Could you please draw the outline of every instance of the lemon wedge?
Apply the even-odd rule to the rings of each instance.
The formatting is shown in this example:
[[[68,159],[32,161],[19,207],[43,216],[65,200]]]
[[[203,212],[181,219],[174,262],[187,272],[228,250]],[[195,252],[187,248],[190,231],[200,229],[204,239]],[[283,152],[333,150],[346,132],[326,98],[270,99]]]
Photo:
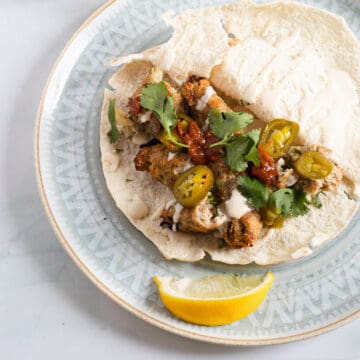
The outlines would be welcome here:
[[[162,277],[154,276],[154,280],[158,287],[161,299],[166,308],[177,317],[183,320],[191,323],[210,326],[223,325],[242,319],[258,308],[265,298],[274,279],[273,272],[268,272],[264,276],[258,275],[246,276],[242,276],[230,273],[209,276],[195,279],[191,278]]]

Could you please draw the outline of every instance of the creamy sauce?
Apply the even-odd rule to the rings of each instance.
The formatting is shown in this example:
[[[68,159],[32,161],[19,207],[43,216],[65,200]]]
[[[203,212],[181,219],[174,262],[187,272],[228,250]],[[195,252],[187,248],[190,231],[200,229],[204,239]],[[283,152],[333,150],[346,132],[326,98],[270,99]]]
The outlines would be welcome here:
[[[286,186],[289,187],[293,186],[298,180],[298,178],[296,174],[291,174],[293,175],[290,175],[286,182]]]
[[[276,169],[277,167],[278,172],[282,172],[284,170],[285,160],[282,158],[281,158],[277,161],[276,165]]]
[[[209,124],[209,118],[206,118],[204,125],[201,129],[204,133],[205,132],[208,130]]]
[[[170,207],[175,205],[176,204],[176,200],[174,199],[170,200],[165,204],[165,208],[167,211]]]
[[[140,145],[145,144],[151,140],[152,138],[153,137],[149,134],[143,133],[136,133],[132,138],[131,140],[133,144]]]
[[[173,216],[173,220],[172,231],[176,232],[177,231],[176,226],[177,223],[179,222],[181,213],[184,208],[182,205],[175,200],[171,200],[166,203],[165,208],[167,210],[172,206],[174,206],[175,210],[175,212]]]
[[[167,160],[170,161],[175,157],[176,153],[169,152]]]
[[[151,116],[152,112],[153,111],[147,111],[143,114],[140,114],[139,117],[140,122],[143,123],[150,121]]]
[[[189,160],[184,166],[180,167],[174,168],[174,174],[177,175],[182,173],[186,171],[192,167],[194,166],[192,162]]]
[[[211,97],[216,93],[212,87],[213,86],[208,86],[206,89],[205,93],[198,101],[195,108],[199,111],[203,111],[207,105],[208,102]]]
[[[231,195],[230,199],[225,202],[224,210],[228,218],[240,219],[241,217],[247,213],[252,210],[247,204],[247,199],[240,194],[240,192],[236,189],[234,189],[231,194]]]
[[[176,203],[175,208],[175,212],[173,216],[173,221],[174,223],[178,223],[180,219],[181,212],[184,208],[180,203]]]

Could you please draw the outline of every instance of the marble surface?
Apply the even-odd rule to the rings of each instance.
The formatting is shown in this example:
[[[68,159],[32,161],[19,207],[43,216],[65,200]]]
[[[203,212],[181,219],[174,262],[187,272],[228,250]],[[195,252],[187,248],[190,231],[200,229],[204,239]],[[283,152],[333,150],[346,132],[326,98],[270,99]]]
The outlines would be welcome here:
[[[341,328],[321,336],[297,343],[259,348],[233,348],[200,343],[169,334],[148,324],[128,313],[102,294],[75,266],[60,246],[48,222],[38,197],[32,155],[34,121],[41,92],[54,61],[69,38],[90,13],[102,4],[102,0],[60,0],[56,1],[36,0],[19,1],[1,0],[0,17],[1,80],[0,85],[1,104],[0,109],[0,141],[2,148],[0,162],[0,359],[58,359],[79,357],[89,359],[105,358],[148,359],[218,358],[222,359],[241,358],[262,360],[323,359],[335,360],[360,358],[360,320],[356,320]]]

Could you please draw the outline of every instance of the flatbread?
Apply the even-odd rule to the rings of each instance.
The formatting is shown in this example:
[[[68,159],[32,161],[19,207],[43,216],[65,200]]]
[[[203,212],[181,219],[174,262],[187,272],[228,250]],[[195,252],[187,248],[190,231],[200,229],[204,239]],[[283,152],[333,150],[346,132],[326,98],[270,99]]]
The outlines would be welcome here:
[[[120,141],[124,152],[118,153],[110,143],[107,134],[110,128],[107,116],[109,100],[115,98],[117,107],[125,111],[128,98],[132,95],[151,68],[152,64],[161,64],[155,59],[164,58],[164,51],[172,51],[168,43],[152,50],[151,60],[146,56],[131,60],[113,75],[109,82],[112,90],[105,90],[100,129],[101,158],[107,186],[117,206],[144,235],[153,242],[167,259],[175,259],[183,261],[199,261],[209,254],[213,260],[231,264],[247,264],[253,262],[262,265],[274,264],[309,255],[314,248],[333,238],[347,225],[357,208],[357,203],[349,199],[345,192],[354,190],[358,184],[352,182],[352,172],[347,172],[350,188],[343,187],[322,197],[323,207],[320,209],[312,208],[306,216],[288,219],[282,229],[263,231],[260,237],[251,248],[229,249],[219,248],[219,240],[210,235],[173,232],[160,226],[160,214],[166,203],[174,198],[171,191],[153,179],[149,173],[136,171],[133,160],[140,148],[123,134]],[[340,34],[344,49],[351,47],[354,55],[349,51],[345,53],[349,56],[358,56],[359,44],[354,51],[354,38],[342,20],[327,13],[294,3],[280,3],[276,5],[255,5],[247,0],[240,4],[207,10],[191,10],[174,22],[178,27],[190,14],[200,21],[204,12],[208,14],[205,22],[212,22],[215,28],[221,23],[219,13],[223,18],[225,28],[242,40],[254,36],[249,27],[256,31],[256,36],[267,40],[266,34],[272,33],[271,38],[277,41],[293,26],[294,18],[302,20],[296,25],[311,35],[312,28],[307,22],[323,21],[325,34],[327,27],[330,34]],[[184,75],[175,79],[183,81],[191,73],[191,69],[197,69],[197,75],[208,77],[212,69],[212,80],[216,87],[236,99],[241,95],[231,91],[223,79],[233,78],[234,72],[223,64],[229,59],[232,49],[224,45],[224,38],[203,36],[204,46],[208,45],[215,49],[223,49],[221,54],[211,60],[203,68],[203,61],[196,52],[189,52],[184,67]],[[332,38],[324,36],[320,42],[315,35],[312,43],[315,49],[334,46]],[[188,43],[187,33],[191,34],[191,22],[187,22],[187,29],[182,38],[177,38],[177,42],[173,44],[175,52],[179,51],[183,42]],[[169,61],[168,66],[162,64],[162,68],[172,75],[181,73],[181,68],[176,66],[176,62]],[[360,77],[357,71],[344,67],[346,72],[357,85]],[[354,152],[355,175],[360,167],[360,153]],[[281,32],[271,21],[281,17]],[[348,124],[352,124],[353,118],[349,115],[351,119],[342,119]],[[355,60],[347,59],[348,64],[355,64]],[[244,24],[248,25],[244,31],[240,31]],[[263,35],[259,29],[263,23]],[[333,53],[327,49],[328,57]],[[198,23],[196,29],[203,28]],[[238,81],[241,87],[241,77]]]
[[[180,83],[184,81],[191,75],[208,78],[214,66],[221,63],[224,56],[229,47],[227,33],[224,28],[219,13],[216,8],[205,8],[207,9],[187,10],[178,16],[173,18],[166,16],[167,22],[175,28],[173,35],[168,42],[139,54],[134,54],[112,60],[113,65],[128,63],[134,60],[147,60],[166,72],[175,82]]]
[[[296,121],[300,124],[300,137],[304,143],[320,144],[333,150],[333,160],[340,163],[350,186],[349,192],[353,197],[360,198],[360,121],[360,45],[343,19],[330,13],[295,2],[280,2],[258,5],[246,1],[241,3],[224,6],[219,10],[226,24],[227,30],[239,39],[239,44],[227,51],[222,63],[213,70],[211,80],[213,84],[227,95],[238,101],[243,100],[251,104],[247,107],[258,117],[266,122],[276,118],[284,118]]]

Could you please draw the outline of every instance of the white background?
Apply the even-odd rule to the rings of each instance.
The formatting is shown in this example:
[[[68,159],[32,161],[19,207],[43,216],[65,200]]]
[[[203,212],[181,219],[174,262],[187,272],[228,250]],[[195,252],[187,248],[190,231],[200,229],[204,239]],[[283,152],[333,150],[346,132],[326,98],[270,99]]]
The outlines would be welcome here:
[[[325,335],[296,343],[262,348],[233,348],[200,343],[167,333],[148,324],[128,313],[105,296],[78,270],[60,246],[48,222],[39,200],[35,181],[32,150],[33,144],[33,128],[38,104],[45,82],[54,62],[71,35],[91,13],[102,4],[103,0],[0,0],[0,172],[0,360],[21,359],[125,359],[237,359],[275,360],[312,359],[360,359],[360,319]]]

